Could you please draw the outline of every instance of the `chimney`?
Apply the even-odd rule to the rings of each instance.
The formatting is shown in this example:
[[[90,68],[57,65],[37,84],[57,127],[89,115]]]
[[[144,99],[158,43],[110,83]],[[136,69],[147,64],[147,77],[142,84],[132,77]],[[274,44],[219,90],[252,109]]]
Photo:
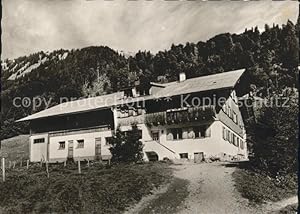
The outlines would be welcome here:
[[[180,72],[179,75],[179,82],[182,82],[186,80],[186,76],[185,72]]]

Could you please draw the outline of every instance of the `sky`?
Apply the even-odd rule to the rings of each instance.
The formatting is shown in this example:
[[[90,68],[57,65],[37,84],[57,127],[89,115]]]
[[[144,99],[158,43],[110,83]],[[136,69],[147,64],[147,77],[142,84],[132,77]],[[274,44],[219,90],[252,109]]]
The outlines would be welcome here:
[[[2,0],[2,33],[1,37],[2,45],[2,52],[1,59],[10,58],[15,58],[40,51],[50,51],[58,49],[69,49],[105,45],[119,51],[130,52],[136,52],[140,50],[149,50],[154,53],[161,50],[169,49],[171,44],[204,41],[220,33],[240,33],[249,28],[257,26],[262,30],[267,23],[271,26],[275,23],[280,25],[286,23],[288,19],[296,23],[298,15],[298,2],[289,0],[281,1],[262,0],[258,1],[231,1],[227,0],[215,1],[178,1],[155,0],[151,1],[139,0],[135,1],[121,0],[113,0],[109,1],[97,0]]]

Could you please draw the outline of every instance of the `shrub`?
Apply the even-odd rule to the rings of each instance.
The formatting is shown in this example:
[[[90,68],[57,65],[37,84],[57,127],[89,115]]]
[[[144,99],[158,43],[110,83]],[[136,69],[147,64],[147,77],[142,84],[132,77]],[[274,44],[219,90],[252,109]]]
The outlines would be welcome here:
[[[298,137],[298,100],[291,96],[290,95],[289,101],[286,105],[281,107],[275,106],[263,108],[260,118],[258,118],[258,122],[250,127],[249,133],[254,140],[253,149],[254,156],[251,160],[254,166],[267,172],[273,177],[290,173],[297,173],[297,159]]]
[[[135,162],[142,161],[143,157],[143,143],[140,141],[141,135],[140,131],[136,125],[132,125],[132,130],[127,132],[123,132],[118,128],[115,134],[109,141],[109,143],[111,146],[110,150],[112,155],[112,161],[119,162]]]

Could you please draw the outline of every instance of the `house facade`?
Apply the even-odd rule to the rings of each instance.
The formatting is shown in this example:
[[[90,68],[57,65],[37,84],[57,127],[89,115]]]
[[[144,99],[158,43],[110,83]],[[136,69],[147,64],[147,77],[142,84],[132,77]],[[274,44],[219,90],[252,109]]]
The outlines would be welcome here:
[[[247,160],[247,151],[246,134],[242,117],[238,103],[244,70],[239,70],[189,79],[185,79],[185,74],[181,73],[178,81],[164,84],[158,83],[151,83],[148,91],[141,91],[135,87],[111,94],[63,103],[24,118],[18,121],[30,121],[30,161],[37,162],[44,160],[51,162],[62,162],[69,158],[76,160],[92,160],[97,159],[106,160],[111,157],[108,141],[118,127],[125,132],[131,130],[132,124],[136,124],[141,131],[141,140],[144,145],[143,151],[145,160],[180,159],[193,159],[200,162],[203,158],[229,156]]]

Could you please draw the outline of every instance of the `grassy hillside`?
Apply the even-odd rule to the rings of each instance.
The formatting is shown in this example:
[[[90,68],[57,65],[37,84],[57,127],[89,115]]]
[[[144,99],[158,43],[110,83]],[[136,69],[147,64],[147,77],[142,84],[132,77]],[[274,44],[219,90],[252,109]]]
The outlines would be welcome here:
[[[7,178],[5,183],[0,182],[0,213],[74,213],[122,213],[125,209],[139,201],[145,195],[151,194],[153,189],[168,181],[172,172],[165,163],[130,164],[126,165],[124,164],[109,166],[109,167],[98,164],[94,164],[89,167],[82,163],[82,174],[78,174],[76,164],[70,164],[65,167],[61,164],[50,165],[49,171],[50,177],[47,177],[44,167],[31,165],[28,171],[25,167],[7,171]]]
[[[8,158],[6,159],[9,161],[17,161],[24,160],[22,161],[29,159],[29,136],[27,135],[20,135],[8,139],[2,140],[1,143],[0,156],[4,156]]]

